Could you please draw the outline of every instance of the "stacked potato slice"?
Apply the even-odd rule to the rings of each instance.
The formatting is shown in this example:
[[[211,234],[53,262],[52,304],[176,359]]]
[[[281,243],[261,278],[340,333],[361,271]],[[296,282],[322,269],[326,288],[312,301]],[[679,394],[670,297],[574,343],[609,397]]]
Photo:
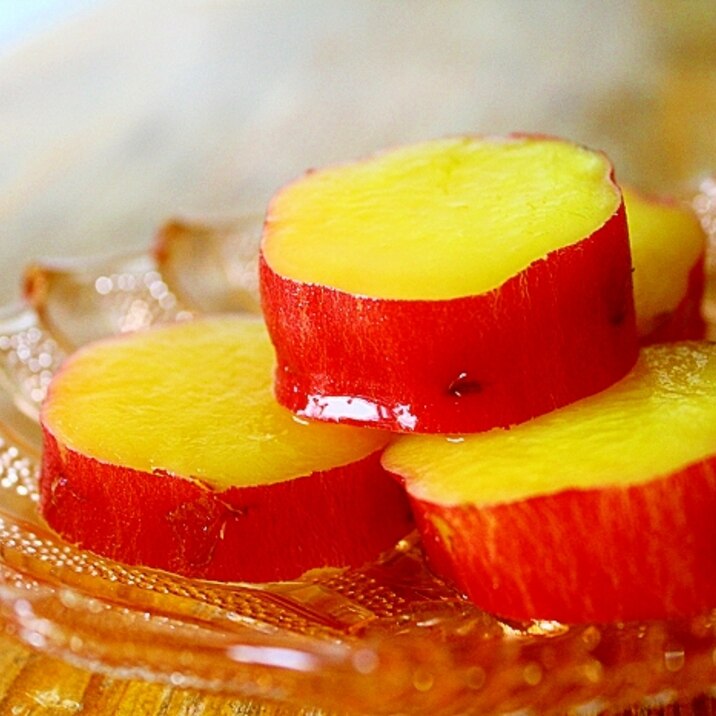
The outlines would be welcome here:
[[[361,564],[395,544],[410,528],[409,512],[402,491],[380,466],[380,452],[387,442],[386,434],[343,426],[314,424],[296,418],[274,401],[271,391],[273,352],[262,322],[254,318],[228,317],[187,322],[94,343],[71,356],[54,380],[41,415],[45,444],[41,479],[42,512],[49,523],[74,543],[126,562],[163,568],[189,576],[223,580],[267,581],[292,578],[315,566]]]
[[[607,387],[630,369],[637,357],[628,233],[622,198],[605,157],[564,141],[517,136],[510,139],[449,139],[393,151],[363,163],[310,174],[279,192],[268,208],[260,264],[265,318],[277,352],[276,394],[279,402],[306,417],[368,424],[393,430],[442,433],[476,431],[515,424]]]
[[[350,165],[311,172],[279,191],[269,206],[259,260],[263,308],[277,363],[260,328],[241,319],[196,323],[91,346],[70,360],[56,380],[42,414],[47,447],[43,467],[43,513],[58,531],[84,546],[121,559],[219,579],[277,579],[294,577],[312,566],[359,564],[391,546],[410,526],[405,495],[413,507],[431,565],[482,606],[502,616],[580,621],[693,613],[713,603],[714,565],[696,560],[716,543],[716,528],[706,529],[705,515],[716,506],[709,465],[716,448],[710,404],[716,378],[716,356],[707,344],[657,346],[639,355],[639,342],[699,335],[704,236],[688,210],[633,194],[625,202],[605,156],[562,140],[538,136],[452,138],[402,148]],[[627,215],[632,235],[635,290]],[[674,272],[660,280],[665,262]]]

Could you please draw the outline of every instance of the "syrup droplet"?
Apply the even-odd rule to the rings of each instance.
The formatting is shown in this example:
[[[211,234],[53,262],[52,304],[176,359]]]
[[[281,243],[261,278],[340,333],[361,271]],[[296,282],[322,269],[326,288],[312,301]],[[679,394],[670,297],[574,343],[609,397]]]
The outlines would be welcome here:
[[[590,651],[596,648],[602,637],[600,630],[594,626],[588,626],[583,632],[581,636],[583,642],[584,642],[586,649]]]
[[[473,690],[479,690],[485,685],[487,676],[484,669],[478,666],[469,668],[465,677],[466,685]]]
[[[541,666],[535,662],[532,662],[527,664],[523,670],[523,680],[530,686],[536,686],[542,681],[543,671]]]
[[[602,680],[604,672],[604,668],[601,662],[595,659],[593,659],[586,663],[581,667],[581,671],[586,681],[593,684],[597,684]]]
[[[482,383],[470,377],[467,372],[462,372],[448,385],[448,393],[459,398],[481,393],[483,389]]]
[[[415,689],[421,692],[427,692],[434,686],[434,677],[432,673],[423,668],[417,668],[413,674],[413,685]]]
[[[379,665],[379,658],[373,650],[369,649],[362,649],[357,651],[353,657],[353,664],[357,671],[363,675],[367,675],[375,672]]]
[[[665,651],[664,656],[664,661],[666,669],[671,672],[677,672],[683,668],[685,661],[685,651],[681,648],[676,648]]]

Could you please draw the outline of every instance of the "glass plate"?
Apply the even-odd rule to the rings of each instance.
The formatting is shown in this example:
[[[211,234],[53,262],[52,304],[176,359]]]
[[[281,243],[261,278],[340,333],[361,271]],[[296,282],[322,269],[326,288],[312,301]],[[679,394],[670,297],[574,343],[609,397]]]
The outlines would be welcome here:
[[[187,579],[158,571],[119,564],[67,544],[49,530],[37,513],[37,470],[41,453],[37,413],[51,375],[67,354],[90,339],[210,312],[258,310],[255,264],[259,217],[222,221],[174,221],[161,228],[151,251],[88,261],[50,262],[29,266],[24,279],[24,300],[0,312],[0,615],[9,631],[33,647],[88,669],[123,678],[135,678],[229,694],[358,713],[475,714],[594,714],[628,708],[649,708],[665,714],[669,704],[716,695],[716,612],[685,621],[571,627],[553,622],[518,624],[497,620],[470,605],[427,570],[416,536],[408,536],[391,553],[359,569],[319,569],[291,582],[267,584],[225,584]],[[696,204],[707,226],[716,230],[716,184],[705,182]],[[707,298],[706,313],[713,320],[713,301]]]

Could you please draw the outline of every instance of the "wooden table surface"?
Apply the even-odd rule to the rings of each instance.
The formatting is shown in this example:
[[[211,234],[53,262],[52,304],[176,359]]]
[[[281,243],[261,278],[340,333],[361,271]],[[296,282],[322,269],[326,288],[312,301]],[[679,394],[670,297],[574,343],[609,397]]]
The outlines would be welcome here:
[[[472,132],[539,131],[563,135],[606,151],[616,163],[618,178],[657,191],[679,191],[716,166],[716,3],[712,0],[346,0],[120,0],[98,3],[95,9],[0,56],[0,260],[4,271],[0,289],[0,304],[16,298],[23,266],[34,257],[85,255],[147,245],[157,225],[172,214],[260,210],[277,186],[309,167],[356,157],[387,145],[441,135]],[[118,682],[56,662],[0,637],[0,714],[31,714],[253,714],[293,712],[133,682]]]

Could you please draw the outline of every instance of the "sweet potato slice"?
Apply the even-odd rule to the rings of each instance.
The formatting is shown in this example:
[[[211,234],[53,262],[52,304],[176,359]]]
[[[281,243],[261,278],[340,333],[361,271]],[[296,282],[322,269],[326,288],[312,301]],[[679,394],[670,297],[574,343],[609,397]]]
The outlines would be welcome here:
[[[706,236],[697,216],[690,207],[675,200],[649,195],[631,188],[624,188],[624,195],[634,268],[634,297],[639,339],[644,344],[667,341],[704,338],[706,326],[701,310],[704,291],[704,269],[706,246]]]
[[[386,441],[386,434],[343,426],[313,424],[295,417],[275,403],[271,388],[273,352],[261,321],[251,318],[226,318],[189,322],[91,344],[70,357],[52,383],[40,416],[45,440],[41,479],[41,510],[50,525],[68,540],[114,559],[211,579],[264,581],[292,578],[313,567],[361,564],[392,546],[410,529],[409,510],[399,485],[379,467],[379,454]]]
[[[637,351],[627,230],[621,194],[611,177],[611,167],[605,156],[561,140],[515,135],[507,138],[461,138],[436,141],[395,150],[356,164],[312,172],[281,190],[269,206],[261,246],[260,277],[264,315],[277,352],[276,393],[279,402],[298,414],[321,420],[361,424],[407,432],[468,432],[518,423],[597,391],[623,376],[635,362]]]
[[[714,607],[716,597],[716,344],[689,342],[647,346],[632,373],[609,389],[516,427],[463,437],[403,436],[385,451],[383,466],[404,479],[432,566],[488,612],[516,619],[552,619],[567,622],[601,622],[691,616]]]

